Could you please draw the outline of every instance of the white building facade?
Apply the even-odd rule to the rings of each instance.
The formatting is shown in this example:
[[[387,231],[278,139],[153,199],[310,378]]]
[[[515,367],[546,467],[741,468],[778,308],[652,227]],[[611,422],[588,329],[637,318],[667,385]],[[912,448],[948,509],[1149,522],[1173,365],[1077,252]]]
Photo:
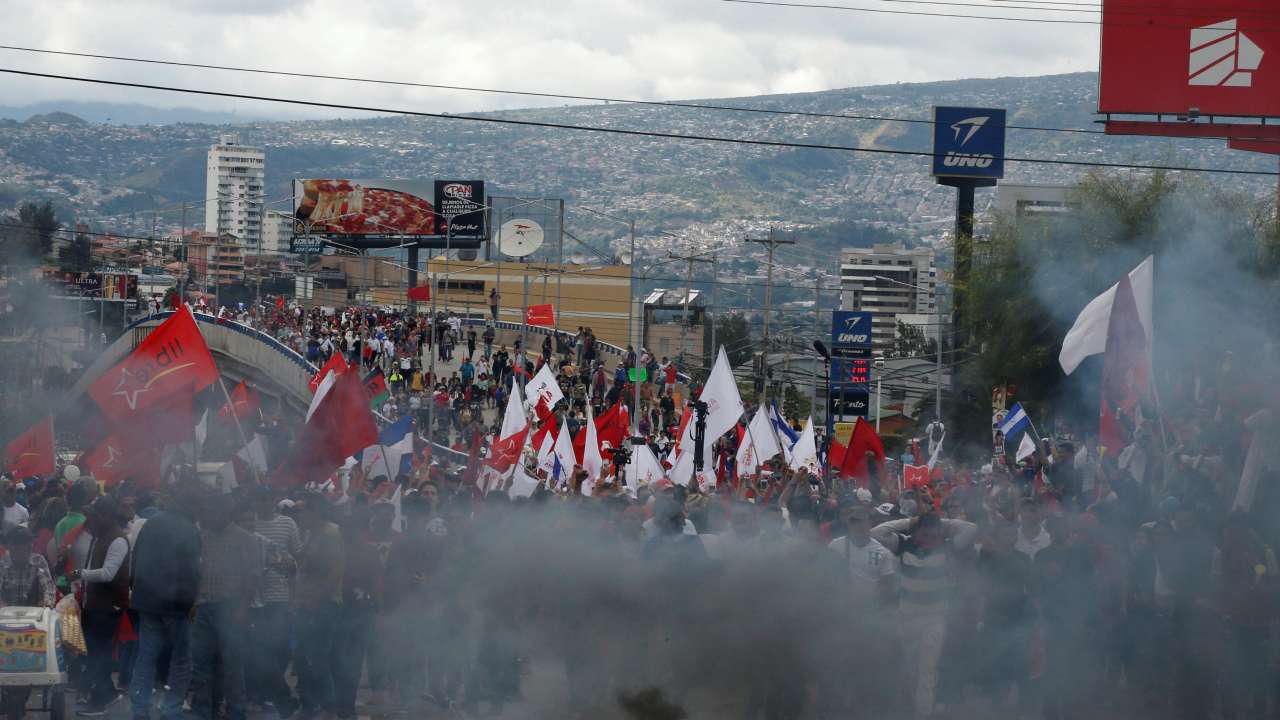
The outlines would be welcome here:
[[[261,149],[240,144],[235,135],[224,135],[208,151],[207,165],[205,231],[219,236],[229,234],[236,237],[246,254],[255,254],[261,252],[263,236],[263,215],[265,184],[265,154]]]
[[[267,254],[289,253],[290,249],[290,242],[293,233],[294,221],[292,214],[279,211],[266,211],[263,218],[261,252]]]
[[[934,262],[934,251],[928,248],[906,248],[901,245],[877,245],[870,248],[845,248],[841,254],[841,309],[873,312],[873,348],[882,353],[893,348],[899,316],[929,316],[936,329],[927,335],[935,336],[938,322],[937,272]]]

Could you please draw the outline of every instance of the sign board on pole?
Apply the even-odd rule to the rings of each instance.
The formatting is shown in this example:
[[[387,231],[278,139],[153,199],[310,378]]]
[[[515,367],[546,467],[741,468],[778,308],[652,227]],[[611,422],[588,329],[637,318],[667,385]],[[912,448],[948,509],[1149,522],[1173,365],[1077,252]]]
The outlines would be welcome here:
[[[1276,0],[1199,0],[1193,3],[1177,0],[1104,0],[1102,17],[1099,113],[1264,117],[1280,117],[1280,35],[1276,27]]]
[[[832,418],[837,422],[855,422],[857,417],[869,417],[870,401],[870,392],[865,388],[857,389],[847,386],[843,389],[833,387],[830,394]]]
[[[833,349],[870,349],[872,345],[872,313],[862,311],[847,311],[839,310],[833,312],[831,342]]]
[[[290,238],[290,252],[298,254],[310,254],[315,255],[322,254],[325,246],[324,240],[321,236],[313,235],[298,235]]]
[[[998,179],[1003,177],[1005,148],[1006,110],[994,109],[938,106],[934,108],[934,133],[932,174],[937,177],[948,177]]]

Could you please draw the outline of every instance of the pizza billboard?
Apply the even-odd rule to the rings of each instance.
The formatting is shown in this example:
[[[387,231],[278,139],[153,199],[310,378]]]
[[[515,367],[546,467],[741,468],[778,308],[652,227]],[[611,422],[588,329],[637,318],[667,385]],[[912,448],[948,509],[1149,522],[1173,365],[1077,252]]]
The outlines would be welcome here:
[[[294,180],[294,233],[300,235],[323,235],[356,238],[414,236],[422,238],[448,238],[460,240],[460,246],[486,238],[486,224],[484,220],[484,181],[425,181],[382,179],[352,179],[326,178]]]
[[[1280,25],[1277,21],[1276,0],[1103,0],[1099,104],[1099,112],[1126,114],[1188,114],[1257,117],[1280,117]]]

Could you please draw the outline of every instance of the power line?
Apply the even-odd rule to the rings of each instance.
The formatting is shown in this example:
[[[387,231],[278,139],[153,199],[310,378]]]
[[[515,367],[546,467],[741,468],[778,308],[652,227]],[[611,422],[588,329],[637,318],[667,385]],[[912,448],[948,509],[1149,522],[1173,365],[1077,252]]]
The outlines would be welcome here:
[[[813,4],[789,2],[778,0],[720,0],[724,2],[751,5],[847,11],[882,14],[1005,21],[1034,23],[1084,25],[1095,26],[1148,28],[1159,27],[1184,30],[1191,29],[1193,25],[1175,25],[1144,22],[1122,23],[1094,20],[978,15],[952,13],[899,10],[828,4]],[[1274,27],[1251,29],[1257,32],[1278,32],[1280,28]],[[925,4],[938,5],[970,6],[962,3],[939,2]],[[1048,11],[1052,8],[1037,8],[1031,11]],[[1145,17],[1141,14],[1132,13],[1136,17]],[[903,2],[908,0],[879,0]],[[1009,9],[1023,9],[1009,5]],[[1112,14],[1132,14],[1121,12]]]
[[[484,116],[461,115],[266,96],[122,81],[0,68],[0,73],[31,77],[204,96],[278,103],[311,107],[484,123],[640,137],[767,147],[805,149],[932,158],[933,152],[781,141],[692,134],[684,134]],[[1004,156],[1004,162],[1080,167],[1193,172],[1274,177],[1280,174],[1274,171],[1159,165],[1149,165]]]
[[[653,101],[623,98],[452,85],[309,73],[237,66],[219,65],[70,51],[65,51],[0,44],[0,49],[12,51],[158,65],[313,79],[490,94],[495,94],[690,109],[820,118],[921,124],[934,125],[935,120],[920,118],[903,118],[883,116],[748,107],[717,104],[670,101]],[[1006,129],[1019,130],[1106,135],[1105,131],[1074,128],[1008,125]]]

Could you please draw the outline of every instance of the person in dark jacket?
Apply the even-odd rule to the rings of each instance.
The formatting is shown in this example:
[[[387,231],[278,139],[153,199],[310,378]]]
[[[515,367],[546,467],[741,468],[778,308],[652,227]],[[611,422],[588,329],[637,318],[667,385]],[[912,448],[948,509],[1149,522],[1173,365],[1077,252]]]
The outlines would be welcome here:
[[[165,720],[180,719],[191,676],[189,618],[196,601],[200,576],[201,536],[193,520],[199,505],[198,495],[186,489],[174,498],[173,505],[149,520],[139,533],[133,553],[131,606],[139,615],[139,649],[130,687],[130,696],[134,720],[146,720],[149,716],[158,660],[167,649],[171,655],[167,691],[160,716]]]
[[[84,584],[82,622],[88,653],[85,678],[89,694],[88,702],[76,715],[91,717],[104,716],[106,707],[120,698],[112,679],[113,644],[121,615],[128,605],[129,572],[127,564],[129,545],[123,531],[123,522],[120,509],[113,499],[104,496],[97,499],[88,509],[86,523],[92,535],[85,569],[73,571],[72,579]]]

